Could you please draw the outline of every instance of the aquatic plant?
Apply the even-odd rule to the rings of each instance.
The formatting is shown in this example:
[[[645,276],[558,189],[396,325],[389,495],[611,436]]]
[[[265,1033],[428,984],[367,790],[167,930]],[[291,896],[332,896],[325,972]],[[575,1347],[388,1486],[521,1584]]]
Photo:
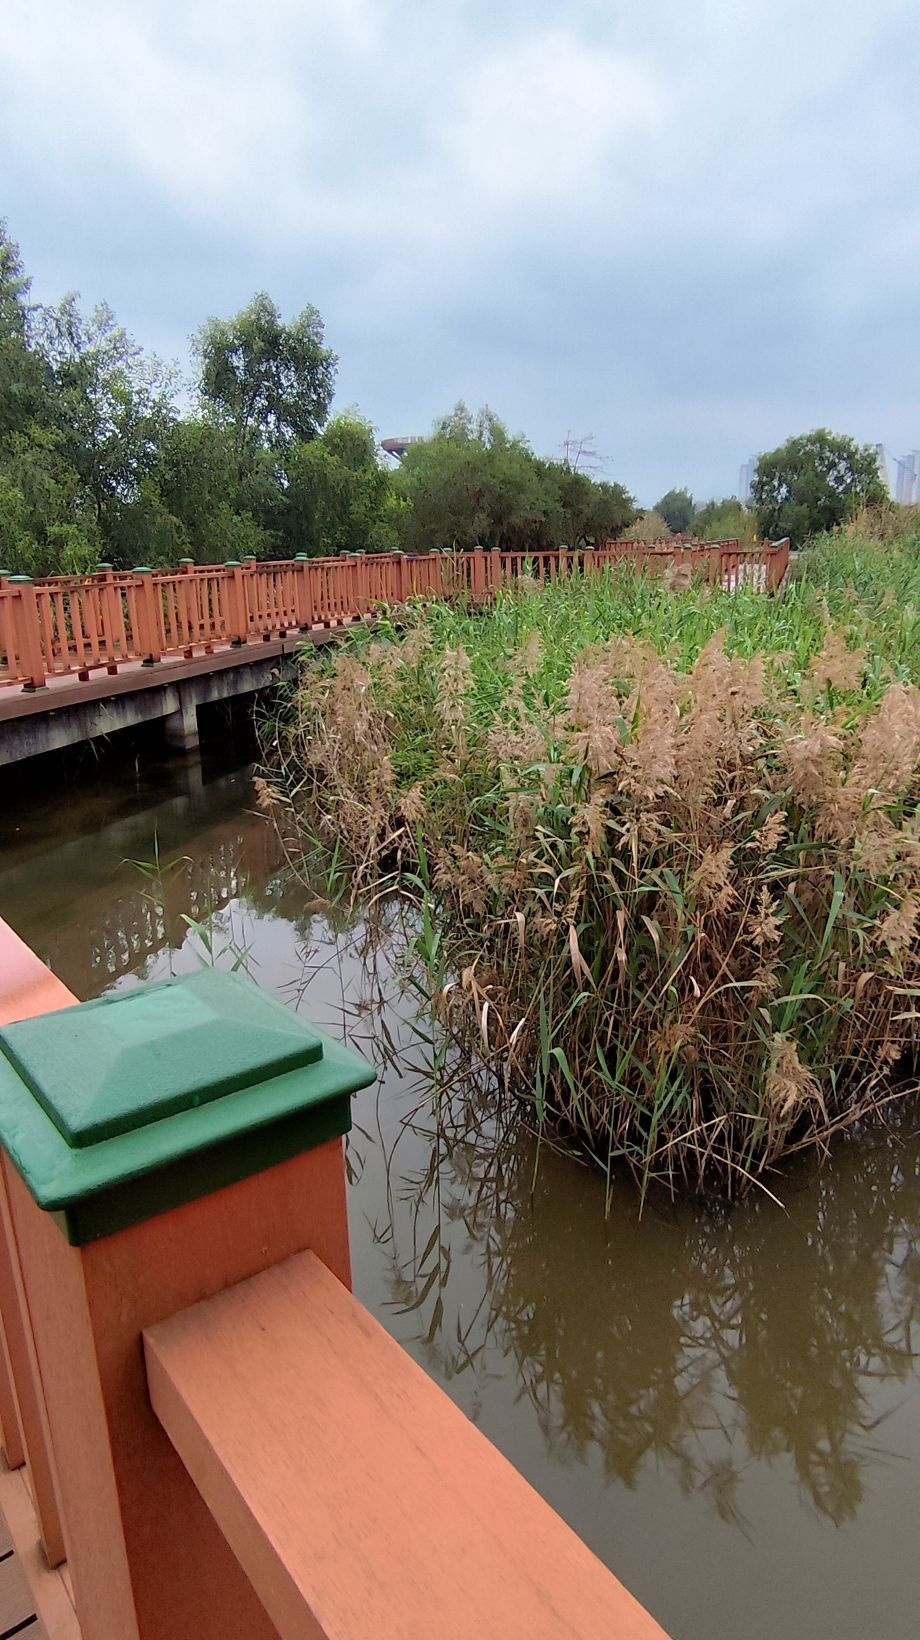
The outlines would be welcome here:
[[[852,532],[819,542],[782,597],[667,585],[626,568],[548,587],[520,584],[484,613],[437,605],[349,639],[330,660],[307,660],[272,729],[270,789],[296,826],[325,842],[349,868],[352,892],[396,881],[422,900],[418,945],[443,1022],[474,1044],[529,1104],[537,1126],[575,1136],[611,1180],[625,1163],[641,1182],[740,1192],[794,1150],[826,1141],[890,1098],[916,1043],[920,978],[920,830],[916,809],[920,763],[920,547],[916,536],[886,545]]]

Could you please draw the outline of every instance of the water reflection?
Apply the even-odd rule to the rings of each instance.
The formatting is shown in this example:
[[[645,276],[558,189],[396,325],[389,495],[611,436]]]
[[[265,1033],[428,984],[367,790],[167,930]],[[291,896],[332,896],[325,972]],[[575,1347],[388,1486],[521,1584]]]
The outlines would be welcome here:
[[[605,1222],[601,1186],[572,1158],[539,1149],[497,1087],[484,1078],[457,1084],[450,1065],[440,1077],[454,1088],[431,1099],[431,1054],[403,1030],[394,1038],[370,1144],[385,1147],[386,1199],[373,1233],[388,1255],[392,1310],[415,1321],[411,1334],[429,1369],[446,1382],[490,1359],[501,1360],[530,1404],[547,1451],[565,1462],[582,1461],[591,1446],[599,1451],[607,1476],[634,1489],[645,1466],[669,1469],[682,1493],[699,1492],[722,1519],[744,1526],[739,1481],[758,1463],[790,1458],[800,1492],[817,1512],[838,1526],[855,1518],[864,1494],[866,1469],[898,1456],[885,1442],[885,1426],[894,1404],[880,1395],[916,1378],[920,1284],[920,1150],[910,1117],[897,1130],[855,1138],[847,1148],[844,1168],[803,1165],[784,1179],[785,1213],[762,1197],[727,1215],[658,1203],[638,1222],[636,1196],[627,1185]],[[384,1009],[391,1009],[392,986],[378,974],[374,981]],[[351,1146],[357,1178],[368,1158],[358,1137]]]

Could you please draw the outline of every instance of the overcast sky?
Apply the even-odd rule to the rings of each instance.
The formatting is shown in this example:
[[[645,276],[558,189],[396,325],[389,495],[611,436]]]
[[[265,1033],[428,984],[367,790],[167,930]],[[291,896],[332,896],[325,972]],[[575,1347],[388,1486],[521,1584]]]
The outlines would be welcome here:
[[[188,368],[188,337],[207,314],[229,314],[262,288],[289,314],[314,302],[340,360],[336,406],[358,405],[383,435],[423,431],[458,399],[488,404],[541,453],[558,454],[567,433],[592,435],[604,471],[649,503],[673,483],[702,497],[734,491],[744,458],[821,423],[903,453],[920,444],[920,134],[920,7],[915,0],[589,0],[170,0],[6,0],[0,9],[0,204],[42,301],[76,288],[88,305],[105,298],[138,341]]]

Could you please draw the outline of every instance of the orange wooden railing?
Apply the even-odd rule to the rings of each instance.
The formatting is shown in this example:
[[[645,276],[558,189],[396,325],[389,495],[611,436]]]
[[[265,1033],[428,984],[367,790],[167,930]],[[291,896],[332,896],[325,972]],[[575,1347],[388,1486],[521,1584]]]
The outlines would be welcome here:
[[[712,583],[733,590],[745,584],[764,591],[778,588],[788,567],[789,540],[743,548],[737,540],[713,544],[672,540],[657,542],[610,541],[591,548],[527,552],[483,551],[416,555],[396,553],[237,563],[199,566],[185,560],[177,569],[117,571],[105,566],[90,576],[37,578],[0,574],[0,683],[35,690],[49,678],[72,675],[85,681],[94,668],[114,673],[127,661],[153,666],[165,656],[186,656],[319,627],[338,628],[382,608],[417,598],[487,597],[527,572],[540,582],[584,574],[608,564],[630,562],[653,572],[704,573]]]
[[[190,1198],[150,1206],[123,1225],[71,1246],[54,1214],[41,1210],[9,1153],[0,1149],[0,1442],[0,1500],[38,1616],[15,1629],[57,1640],[163,1640],[167,1636],[247,1640],[464,1640],[668,1640],[660,1626],[351,1294],[343,1141],[315,1136],[288,1159],[253,1161],[251,1173],[202,1179]],[[77,999],[0,920],[0,1025],[53,1013]]]

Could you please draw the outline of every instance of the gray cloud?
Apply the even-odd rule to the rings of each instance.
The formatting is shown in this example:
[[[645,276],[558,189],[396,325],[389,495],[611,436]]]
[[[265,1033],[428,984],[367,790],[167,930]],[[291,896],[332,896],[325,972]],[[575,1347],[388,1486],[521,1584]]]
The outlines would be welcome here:
[[[788,0],[651,0],[616,14],[605,0],[423,4],[380,0],[267,0],[258,8],[199,0],[128,8],[102,0],[12,0],[0,32],[0,127],[5,155],[3,209],[44,299],[76,286],[88,302],[105,296],[140,341],[185,360],[188,335],[209,312],[227,312],[264,287],[288,310],[314,300],[341,359],[339,403],[358,403],[384,432],[422,430],[458,396],[490,404],[542,451],[556,452],[568,429],[592,432],[610,470],[649,501],[675,481],[704,494],[732,489],[740,460],[792,432],[824,422],[900,451],[919,444],[915,275],[920,239],[914,108],[920,21],[912,0],[811,0],[807,8]]]

